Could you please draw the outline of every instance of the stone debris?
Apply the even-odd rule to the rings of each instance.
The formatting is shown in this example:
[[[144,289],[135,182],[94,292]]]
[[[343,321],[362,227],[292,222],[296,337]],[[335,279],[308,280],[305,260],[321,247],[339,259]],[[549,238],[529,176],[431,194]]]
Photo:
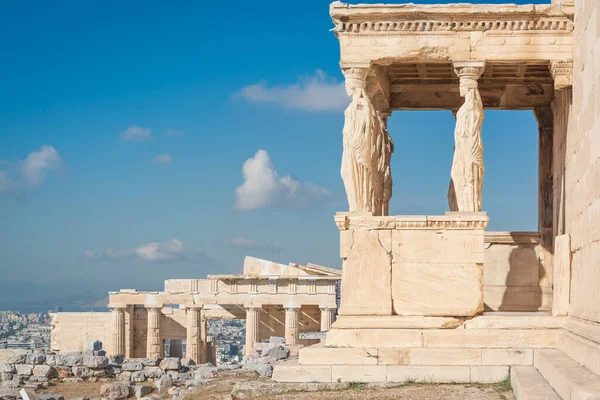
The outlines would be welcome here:
[[[152,387],[150,386],[143,385],[139,385],[133,387],[135,397],[138,399],[144,397],[152,392]]]
[[[154,382],[157,389],[160,392],[173,386],[173,382],[170,376],[166,374]]]
[[[178,358],[172,357],[168,357],[163,359],[160,363],[160,368],[166,371],[173,370],[174,370],[178,371],[181,367],[181,360]]]
[[[109,383],[102,385],[101,389],[100,394],[103,399],[122,400],[126,399],[132,394],[134,390],[132,386],[126,383],[114,382],[116,383]]]
[[[268,397],[286,393],[299,392],[316,392],[349,389],[350,383],[286,383],[264,382],[237,382],[234,387],[231,394],[232,400],[241,400],[259,397]]]
[[[63,395],[57,394],[38,394],[37,397],[41,400],[65,400]]]

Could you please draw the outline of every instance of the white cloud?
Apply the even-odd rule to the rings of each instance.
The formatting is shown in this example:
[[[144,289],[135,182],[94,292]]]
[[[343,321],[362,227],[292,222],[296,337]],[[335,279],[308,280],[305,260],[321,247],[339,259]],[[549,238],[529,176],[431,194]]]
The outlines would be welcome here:
[[[172,156],[169,154],[164,153],[154,157],[152,161],[152,164],[171,164],[172,162]]]
[[[86,258],[108,261],[120,259],[129,258],[142,262],[147,262],[151,263],[158,262],[172,262],[191,261],[201,257],[206,257],[206,253],[201,248],[189,243],[185,243],[177,239],[173,239],[163,242],[150,242],[131,249],[120,249],[116,250],[109,248],[100,252],[95,252],[87,249],[83,254]]]
[[[44,146],[37,152],[31,152],[23,162],[21,166],[26,183],[32,186],[40,186],[43,182],[49,170],[53,170],[59,168],[62,163],[62,159],[58,152],[51,146]]]
[[[257,246],[257,244],[256,240],[247,239],[242,237],[236,236],[228,243],[234,246],[241,247],[253,247]]]
[[[185,132],[181,130],[168,129],[166,132],[167,136],[179,137],[183,137],[185,134]]]
[[[273,103],[278,105],[287,109],[296,109],[310,111],[340,111],[345,109],[348,105],[350,100],[346,92],[344,83],[328,77],[322,70],[317,70],[314,76],[300,77],[297,83],[293,84],[273,86],[268,86],[267,82],[261,82],[244,87],[236,96],[241,97],[251,102],[258,103]]]
[[[140,141],[150,141],[153,139],[150,128],[143,128],[139,126],[131,125],[126,131],[122,133],[121,138],[124,141],[132,142],[135,141],[139,142]]]
[[[255,155],[244,163],[242,169],[244,181],[236,190],[236,208],[243,210],[259,209],[274,206],[286,206],[296,208],[304,208],[316,202],[325,200],[331,196],[330,191],[311,182],[301,182],[288,175],[281,177],[272,163],[267,152],[259,149]]]
[[[41,147],[39,151],[33,151],[23,160],[18,161],[14,163],[6,162],[1,162],[5,169],[0,169],[0,195],[7,194],[15,194],[22,193],[29,189],[38,187],[42,185],[50,172],[62,169],[64,163],[62,158],[53,146],[45,146]]]

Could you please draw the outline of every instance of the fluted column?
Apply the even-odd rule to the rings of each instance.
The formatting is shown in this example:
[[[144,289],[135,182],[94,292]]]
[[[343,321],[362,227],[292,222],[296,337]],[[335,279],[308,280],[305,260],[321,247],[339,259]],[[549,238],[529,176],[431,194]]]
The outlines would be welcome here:
[[[125,355],[126,347],[125,317],[126,306],[110,306],[111,310],[112,320],[112,334],[113,338],[112,349],[112,353],[116,355],[119,354]]]
[[[320,331],[322,332],[326,332],[330,330],[332,325],[335,320],[336,307],[329,307],[323,306],[325,307],[320,307],[321,313]]]
[[[160,333],[160,321],[161,307],[151,306],[153,307],[147,307],[148,313],[147,338],[147,358],[151,358],[151,359],[163,357],[163,347],[161,338]]]
[[[202,353],[202,346],[204,346],[202,339],[202,316],[201,318],[202,305],[194,305],[187,308],[186,351],[186,357],[192,360],[198,364],[202,363],[201,357]]]
[[[287,345],[296,345],[298,342],[299,330],[298,317],[299,307],[285,307],[285,340]]]
[[[245,352],[246,355],[250,354],[253,350],[256,343],[259,337],[260,315],[261,305],[249,305],[245,306],[246,312],[246,329]]]

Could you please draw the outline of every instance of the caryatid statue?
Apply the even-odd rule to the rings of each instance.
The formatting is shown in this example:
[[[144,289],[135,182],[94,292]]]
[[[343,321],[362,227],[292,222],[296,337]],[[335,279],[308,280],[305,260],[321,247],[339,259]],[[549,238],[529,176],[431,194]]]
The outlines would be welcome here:
[[[451,179],[448,197],[451,211],[458,211],[477,212],[482,210],[482,191],[484,172],[483,149],[481,130],[484,118],[483,104],[479,93],[477,80],[483,71],[483,62],[454,62],[455,71],[460,81],[460,95],[466,99],[456,114],[456,125],[454,133],[455,143],[454,155],[451,172]]]
[[[351,68],[344,71],[346,79],[346,90],[352,101],[345,112],[345,122],[343,130],[343,151],[341,173],[348,199],[350,212],[359,211],[371,212],[375,215],[387,215],[388,203],[391,196],[391,174],[389,170],[389,161],[393,147],[391,140],[381,118],[375,109],[367,93],[366,86],[367,69]]]

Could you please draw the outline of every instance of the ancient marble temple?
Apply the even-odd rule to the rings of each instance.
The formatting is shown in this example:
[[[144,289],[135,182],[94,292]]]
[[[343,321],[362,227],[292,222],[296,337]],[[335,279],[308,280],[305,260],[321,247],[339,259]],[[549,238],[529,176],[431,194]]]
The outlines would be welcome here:
[[[331,4],[330,12],[340,47],[340,63],[351,102],[345,112],[341,173],[348,199],[348,210],[337,213],[334,220],[340,231],[340,255],[343,261],[341,304],[338,317],[322,343],[300,349],[299,363],[277,366],[272,379],[283,382],[402,382],[409,381],[460,382],[496,382],[510,377],[517,399],[600,399],[600,137],[600,2],[596,0],[557,0],[549,4],[532,5],[432,4]],[[537,118],[538,156],[538,229],[534,232],[487,232],[488,220],[482,190],[486,177],[482,126],[487,109],[530,110]],[[448,169],[448,211],[443,215],[398,215],[390,215],[392,138],[404,133],[387,131],[387,118],[394,113],[421,109],[450,110],[456,117],[454,126],[448,126],[446,134],[454,137],[454,155]]]

